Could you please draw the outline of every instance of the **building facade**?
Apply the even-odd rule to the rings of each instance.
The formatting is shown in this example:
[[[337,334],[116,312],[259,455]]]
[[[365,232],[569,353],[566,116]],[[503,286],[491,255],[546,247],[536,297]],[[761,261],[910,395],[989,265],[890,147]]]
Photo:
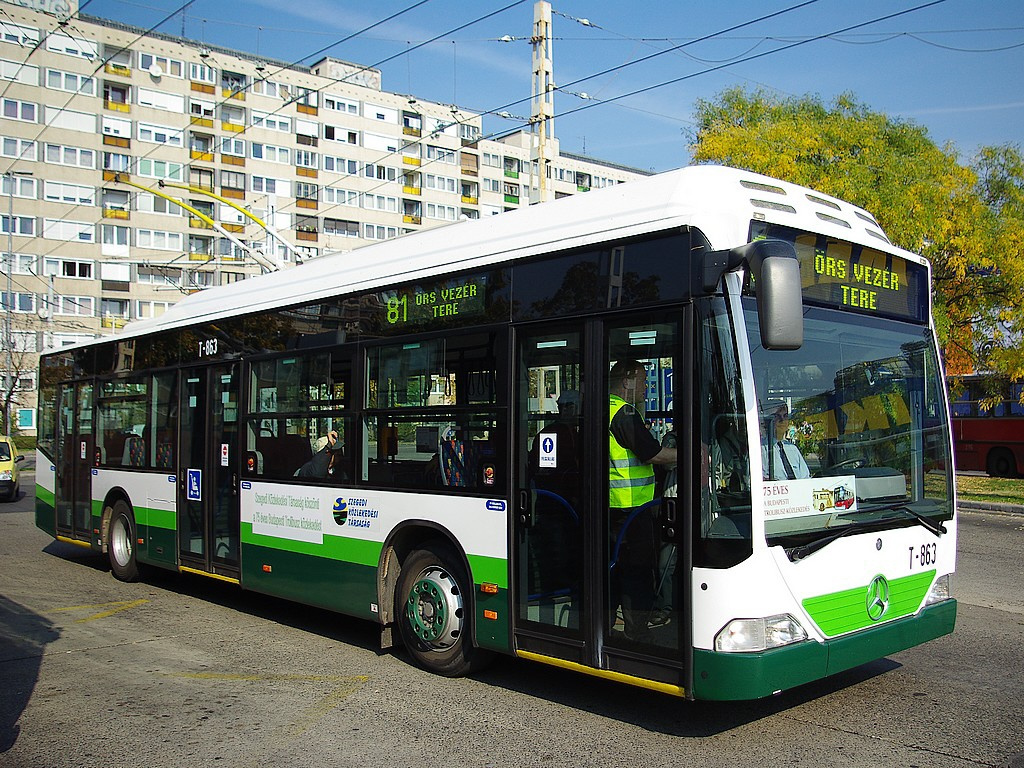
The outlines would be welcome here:
[[[357,260],[360,246],[430,227],[497,214],[529,204],[538,187],[530,133],[517,133],[496,142],[482,136],[482,115],[382,89],[381,71],[327,58],[307,69],[79,14],[62,24],[76,9],[64,1],[3,2],[0,20],[0,157],[7,208],[3,216],[4,381],[17,380],[12,420],[19,431],[34,433],[37,353],[117,330],[129,321],[157,316],[184,294],[274,269],[290,268],[327,253],[348,252]],[[558,197],[636,179],[645,172],[558,151],[548,146],[548,185]]]

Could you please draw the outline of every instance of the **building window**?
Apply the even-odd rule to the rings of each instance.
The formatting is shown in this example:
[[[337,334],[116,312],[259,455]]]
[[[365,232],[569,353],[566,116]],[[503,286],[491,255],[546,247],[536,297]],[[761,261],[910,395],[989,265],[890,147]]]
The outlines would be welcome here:
[[[189,62],[189,79],[192,81],[210,84],[216,84],[216,74],[214,69],[201,63]]]
[[[255,127],[260,127],[281,132],[291,133],[291,122],[290,118],[270,114],[263,112],[252,111],[252,125]]]
[[[297,149],[295,152],[295,165],[298,167],[312,168],[314,169],[318,167],[318,154],[307,150],[301,150]]]
[[[34,236],[36,219],[34,217],[22,216],[15,216],[12,218],[4,215],[0,217],[0,231],[4,234],[10,233],[23,236]]]
[[[457,164],[456,152],[452,150],[443,147],[432,145],[427,145],[426,157],[431,160],[449,164]]]
[[[21,138],[11,137],[0,137],[0,155],[10,158],[31,161],[37,160],[37,145],[35,141]]]
[[[244,140],[227,137],[221,138],[221,154],[239,157],[246,157],[246,144]]]
[[[63,240],[61,241],[95,243],[95,225],[87,222],[53,219],[44,219],[42,236],[44,239]]]
[[[136,243],[139,248],[149,248],[159,250],[182,251],[182,234],[177,232],[172,232],[142,229],[136,230]]]
[[[339,235],[345,237],[359,237],[359,226],[358,222],[345,220],[341,220],[325,217],[324,222],[324,234],[329,235]]]
[[[246,175],[242,173],[230,171],[221,171],[221,184],[222,188],[245,191],[246,187]]]
[[[288,148],[267,144],[253,142],[251,145],[251,156],[255,159],[259,159],[271,162],[286,164],[290,164],[290,152]]]
[[[181,130],[173,128],[138,122],[138,137],[140,141],[151,143],[162,144],[173,147],[183,147],[183,135]]]
[[[318,201],[319,185],[305,182],[296,182],[295,187],[295,195],[296,199],[303,199],[313,201]]]
[[[69,259],[46,258],[44,261],[44,275],[64,278],[87,279],[92,279],[94,275],[92,261],[84,261]]]
[[[44,197],[46,201],[92,206],[96,204],[96,188],[91,186],[72,184],[64,182],[46,181],[44,185]]]
[[[2,101],[2,116],[6,119],[15,120],[34,123],[37,122],[38,109],[35,103],[4,98]]]
[[[214,103],[192,98],[189,103],[190,115],[195,118],[213,120],[215,112],[215,107]]]
[[[96,95],[96,82],[94,78],[84,75],[53,69],[46,69],[46,86],[52,89],[75,93],[79,93],[92,96]]]
[[[103,169],[115,172],[129,172],[131,165],[131,157],[125,154],[110,152],[103,152]],[[49,157],[49,144],[46,151]]]
[[[324,202],[328,204],[350,206],[359,207],[359,192],[333,187],[325,187],[323,190]]]
[[[368,224],[364,226],[364,235],[365,239],[376,240],[380,240],[393,238],[397,236],[398,232],[396,227]]]
[[[183,181],[183,164],[165,161],[143,158],[138,161],[138,175],[145,177],[170,180],[171,181]]]

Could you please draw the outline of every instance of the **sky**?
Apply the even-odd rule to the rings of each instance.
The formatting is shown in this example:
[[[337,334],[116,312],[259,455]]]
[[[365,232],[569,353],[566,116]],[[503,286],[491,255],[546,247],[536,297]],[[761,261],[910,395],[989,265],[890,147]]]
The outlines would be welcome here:
[[[970,162],[981,146],[1024,143],[1024,4],[1017,0],[677,0],[670,2],[613,2],[609,0],[552,0],[553,69],[556,86],[554,131],[562,150],[655,172],[687,165],[697,100],[712,100],[727,88],[761,89],[782,97],[816,94],[827,102],[846,92],[869,109],[925,127],[932,141],[958,152],[962,163]],[[506,112],[510,117],[484,115],[484,136],[520,128],[530,112],[533,0],[377,0],[360,4],[346,0],[110,0],[79,0],[80,12],[171,34],[284,62],[310,65],[325,55],[382,70],[383,89],[481,112]]]

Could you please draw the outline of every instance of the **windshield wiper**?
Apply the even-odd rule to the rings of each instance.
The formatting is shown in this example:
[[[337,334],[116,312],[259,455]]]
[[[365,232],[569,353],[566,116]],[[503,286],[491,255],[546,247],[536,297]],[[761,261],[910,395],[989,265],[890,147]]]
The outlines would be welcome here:
[[[828,535],[804,545],[791,548],[786,550],[787,555],[792,562],[796,562],[813,554],[839,538],[877,526],[877,521],[869,521],[865,522],[853,522],[835,531]]]
[[[947,530],[943,523],[935,520],[915,510],[907,505],[899,505],[891,508],[892,512],[903,512],[909,515],[915,519],[928,530],[938,537],[947,532]]]

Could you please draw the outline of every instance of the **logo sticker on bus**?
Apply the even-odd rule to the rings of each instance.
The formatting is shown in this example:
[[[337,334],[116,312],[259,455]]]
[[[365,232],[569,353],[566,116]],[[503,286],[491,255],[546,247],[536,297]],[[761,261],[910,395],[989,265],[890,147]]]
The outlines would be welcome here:
[[[491,511],[495,511],[502,512],[506,510],[506,505],[504,501],[498,500],[487,500],[486,504],[486,508]]]

